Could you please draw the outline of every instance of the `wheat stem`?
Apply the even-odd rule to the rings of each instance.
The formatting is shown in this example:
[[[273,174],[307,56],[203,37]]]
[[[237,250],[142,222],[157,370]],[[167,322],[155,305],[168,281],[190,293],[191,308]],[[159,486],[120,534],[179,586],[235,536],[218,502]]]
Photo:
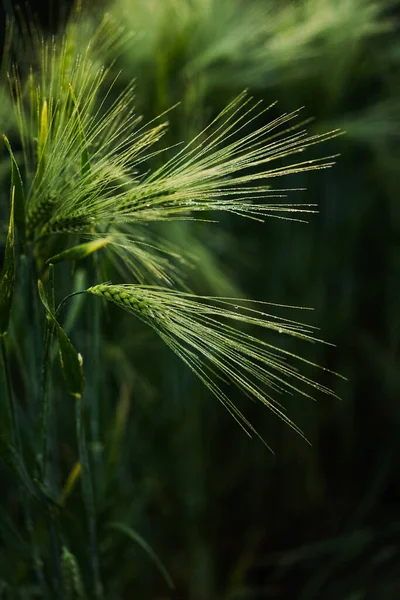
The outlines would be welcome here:
[[[100,303],[95,303],[93,310],[93,317],[92,321],[93,331],[92,356],[91,377],[91,391],[90,414],[90,420],[92,443],[94,449],[93,454],[94,481],[95,493],[97,497],[100,491],[101,473],[102,463],[99,451],[100,445],[99,413],[100,377],[100,355],[101,333],[101,319],[102,307]],[[93,257],[93,261],[97,280],[100,279],[99,261],[96,252]]]
[[[63,582],[61,554],[61,546],[57,528],[57,521],[55,515],[52,514],[47,517],[51,547],[54,567],[53,569],[54,579],[54,585],[57,595],[60,600],[65,600],[65,592]]]
[[[41,396],[40,382],[41,378],[40,376],[42,369],[40,352],[37,350],[42,347],[41,330],[41,321],[36,284],[37,278],[36,273],[35,258],[32,251],[30,258],[28,267],[27,280],[28,284],[27,288],[29,293],[32,298],[31,311],[31,322],[33,323],[31,344],[33,346],[31,350],[33,358],[33,379],[32,384],[34,388],[35,406],[40,408]]]
[[[53,320],[46,314],[45,324],[44,345],[41,384],[42,418],[41,427],[42,455],[42,481],[44,485],[49,487],[56,498],[59,493],[57,488],[56,475],[57,456],[56,443],[57,422],[55,416],[54,398],[51,402],[51,367],[52,361],[51,350],[55,328]],[[46,516],[53,562],[53,572],[54,586],[58,596],[61,600],[65,597],[63,586],[61,559],[61,546],[54,514]],[[54,270],[52,264],[49,269],[49,303],[52,310],[54,310],[55,295]]]
[[[87,292],[87,290],[82,290],[80,291],[74,292],[68,295],[61,301],[56,310],[55,313],[56,318],[57,318],[61,310],[66,302],[71,298],[77,295],[83,294]]]
[[[22,492],[23,501],[22,501],[24,510],[25,522],[27,529],[31,539],[31,543],[34,569],[38,582],[43,600],[50,600],[48,587],[44,576],[43,567],[43,563],[38,546],[34,529],[32,515],[29,500],[25,498],[24,494]]]
[[[7,409],[11,433],[11,438],[15,447],[20,449],[20,444],[19,433],[16,410],[15,400],[12,385],[10,368],[5,340],[5,334],[0,336],[0,345],[1,359],[6,389]]]
[[[89,545],[94,583],[94,598],[97,600],[102,600],[104,596],[100,573],[98,550],[97,535],[96,519],[93,486],[90,469],[84,419],[84,409],[83,398],[81,397],[76,400],[76,427],[79,455],[82,470],[82,474],[81,478],[83,498],[87,514],[89,534]]]
[[[54,335],[54,324],[46,315],[44,346],[44,350],[42,370],[42,421],[41,425],[42,451],[42,474],[44,482],[47,483],[49,478],[53,480],[50,470],[50,464],[51,460],[50,455],[51,443],[53,436],[53,432],[52,427],[53,421],[51,413],[50,400],[50,387],[51,365],[51,348]]]
[[[0,350],[2,367],[4,372],[4,377],[6,385],[7,407],[8,411],[11,431],[11,437],[14,445],[23,461],[22,448],[19,431],[16,407],[11,378],[11,374],[7,349],[5,342],[5,335],[0,335]],[[20,491],[22,502],[24,518],[26,527],[31,539],[31,544],[34,568],[41,591],[42,598],[45,600],[49,598],[48,589],[45,581],[40,553],[38,547],[34,530],[31,509],[29,500],[25,495],[21,489]]]
[[[53,436],[52,424],[53,424],[52,414],[50,403],[50,390],[51,352],[50,352],[54,334],[54,325],[46,319],[46,325],[42,374],[42,408],[41,429],[42,451],[42,475],[44,483],[54,483],[50,468],[51,462],[51,451],[53,444],[51,443]]]

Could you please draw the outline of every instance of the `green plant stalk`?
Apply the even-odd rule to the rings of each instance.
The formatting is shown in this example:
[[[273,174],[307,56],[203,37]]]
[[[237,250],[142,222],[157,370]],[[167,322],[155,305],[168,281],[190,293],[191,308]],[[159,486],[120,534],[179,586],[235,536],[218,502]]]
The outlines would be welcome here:
[[[65,600],[65,592],[63,582],[60,539],[58,532],[57,521],[54,514],[52,512],[47,518],[50,540],[54,563],[54,583],[57,596],[61,600]]]
[[[58,306],[56,312],[55,310],[55,315],[58,320],[58,316],[65,303],[71,298],[77,295],[84,294],[86,293],[86,290],[82,290],[80,291],[74,292],[68,295],[64,298],[63,299]]]
[[[33,357],[32,365],[33,375],[32,380],[35,400],[34,405],[39,412],[40,409],[40,396],[41,392],[40,387],[40,383],[41,363],[40,356],[37,350],[41,347],[42,342],[40,333],[41,329],[39,308],[36,284],[37,279],[36,274],[35,260],[33,248],[28,260],[27,271],[27,292],[32,299],[32,303],[30,308],[31,312],[31,318],[33,325],[32,330],[31,350]]]
[[[46,316],[44,343],[44,350],[42,370],[42,417],[41,430],[42,452],[42,475],[44,483],[50,483],[49,479],[53,480],[51,472],[51,461],[50,454],[52,437],[53,437],[51,412],[50,401],[50,393],[51,347],[54,334],[54,323]]]
[[[97,600],[102,600],[104,596],[100,573],[98,550],[96,519],[93,486],[90,469],[85,428],[84,419],[84,407],[82,395],[76,399],[76,427],[79,456],[82,472],[81,478],[83,499],[87,514],[89,534],[89,543],[94,584],[94,597]]]
[[[54,337],[55,326],[53,321],[46,315],[45,323],[44,346],[41,385],[42,409],[41,437],[42,445],[42,476],[43,484],[49,487],[56,498],[59,494],[56,478],[57,453],[55,441],[57,425],[55,415],[54,404],[51,400],[51,369],[52,359],[51,350]],[[65,598],[63,584],[61,558],[61,546],[58,533],[56,520],[52,511],[46,518],[48,528],[53,560],[54,585],[59,598]],[[49,271],[49,303],[53,311],[55,302],[54,275],[54,267],[50,264]]]
[[[93,336],[91,374],[91,391],[92,397],[90,407],[90,417],[91,437],[93,452],[94,489],[97,499],[101,492],[100,488],[101,480],[102,462],[100,452],[99,402],[100,388],[100,355],[101,333],[101,317],[102,307],[101,303],[95,303],[93,307]],[[100,273],[98,255],[94,254],[93,259],[97,280],[99,280]]]
[[[57,484],[55,474],[56,453],[54,439],[56,425],[54,417],[54,407],[50,401],[51,371],[51,348],[54,335],[54,324],[46,317],[44,350],[42,376],[42,399],[43,403],[42,410],[42,429],[41,433],[42,441],[42,475],[44,486],[48,485],[55,495],[58,495]],[[46,518],[48,528],[54,566],[53,570],[54,576],[54,580],[57,596],[61,599],[65,597],[63,586],[61,559],[61,546],[57,528],[57,523],[53,514],[49,514]]]
[[[31,376],[33,376],[31,361],[27,360],[24,345],[18,344],[13,347],[14,354],[16,359],[19,364],[19,373],[23,379],[25,391],[29,389],[31,382]],[[24,298],[24,294],[28,293],[28,261],[23,247],[19,259],[19,270],[20,288],[21,292],[19,293],[20,299]],[[9,331],[12,338],[13,334],[13,330],[15,332],[14,336],[17,335],[16,328],[13,329],[13,323],[11,321]],[[29,407],[31,412],[33,417],[33,407]],[[19,295],[17,291],[15,295]]]
[[[36,368],[37,362],[36,353],[34,350],[36,341],[34,329],[30,326],[26,328],[26,339],[23,347],[16,345],[14,349],[15,355],[20,367],[20,372],[24,380],[25,393],[28,394],[33,387],[33,400],[27,403],[27,410],[29,417],[33,423],[36,423],[38,413],[36,401],[36,378],[37,372]],[[31,286],[32,261],[31,254],[23,252],[20,257],[19,267],[20,279],[20,298],[25,298],[30,297],[32,289]],[[31,323],[33,319],[33,311],[32,304],[30,303],[26,308],[27,312],[27,322]]]
[[[102,462],[100,452],[100,438],[99,415],[100,374],[100,342],[101,336],[100,332],[101,322],[101,303],[97,303],[93,308],[93,358],[91,371],[92,379],[91,385],[92,399],[90,409],[90,416],[91,436],[93,451],[93,462],[94,478],[96,495],[100,494]]]
[[[23,502],[24,513],[26,526],[31,539],[31,543],[33,559],[34,569],[41,591],[41,595],[44,600],[50,599],[48,587],[46,583],[43,571],[43,564],[37,543],[34,528],[30,504],[28,499],[24,499]]]
[[[20,439],[17,415],[12,386],[10,369],[5,340],[5,335],[0,335],[0,344],[1,360],[4,372],[6,387],[7,402],[10,421],[12,440],[22,459],[22,447]],[[30,504],[29,500],[21,490],[22,503],[25,523],[32,542],[31,546],[32,550],[34,568],[43,599],[49,598],[48,589],[45,581],[39,549],[36,542],[36,538],[34,530]]]
[[[8,359],[7,350],[5,340],[5,334],[0,336],[0,344],[1,360],[4,373],[4,378],[6,386],[6,391],[7,409],[9,420],[12,441],[15,447],[20,450],[21,446],[19,432],[17,417],[15,400],[12,387],[10,367]]]

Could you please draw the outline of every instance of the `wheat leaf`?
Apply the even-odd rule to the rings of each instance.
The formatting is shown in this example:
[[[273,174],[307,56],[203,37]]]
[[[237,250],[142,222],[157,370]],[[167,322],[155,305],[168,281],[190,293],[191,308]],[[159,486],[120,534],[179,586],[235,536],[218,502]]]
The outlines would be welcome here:
[[[8,329],[14,289],[15,275],[15,241],[14,218],[14,207],[15,187],[13,187],[11,193],[11,206],[8,233],[6,243],[4,263],[3,269],[0,282],[0,335],[6,334]]]
[[[53,501],[50,497],[44,494],[29,474],[19,453],[12,445],[8,443],[0,436],[0,456],[2,461],[13,474],[21,486],[30,496],[43,505],[47,505],[49,500]]]
[[[147,541],[138,533],[126,524],[118,522],[112,522],[108,524],[108,527],[119,531],[127,536],[141,547],[155,564],[165,580],[170,589],[175,589],[173,581],[166,568],[161,560]]]
[[[47,264],[56,264],[68,260],[76,261],[84,258],[104,247],[111,241],[112,237],[106,237],[95,240],[78,245],[68,249],[58,254],[53,256],[47,260]]]
[[[56,326],[59,345],[59,352],[62,369],[68,392],[75,397],[80,399],[84,390],[85,382],[82,364],[82,356],[78,354],[69,338],[59,323],[50,307],[44,291],[42,282],[39,279],[38,284],[39,296],[48,316],[52,319]]]
[[[61,502],[64,503],[67,498],[70,494],[74,488],[76,483],[81,476],[82,470],[81,464],[78,460],[74,465],[64,485],[61,496]]]
[[[15,213],[14,217],[15,219],[15,225],[18,232],[21,245],[25,244],[26,235],[25,216],[25,194],[21,174],[17,163],[8,139],[4,134],[3,138],[11,159],[11,188],[15,187],[15,194],[14,199],[15,205],[14,209]]]

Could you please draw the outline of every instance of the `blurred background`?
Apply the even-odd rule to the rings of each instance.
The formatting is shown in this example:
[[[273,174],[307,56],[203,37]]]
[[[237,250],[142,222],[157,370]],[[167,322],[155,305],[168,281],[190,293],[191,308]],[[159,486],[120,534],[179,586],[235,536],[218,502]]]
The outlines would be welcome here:
[[[303,106],[304,117],[315,117],[309,128],[316,133],[340,126],[346,134],[313,151],[313,156],[339,154],[333,169],[298,175],[279,181],[279,187],[308,188],[296,193],[296,200],[318,204],[319,214],[311,215],[308,225],[274,219],[260,223],[228,216],[216,224],[168,225],[170,240],[189,247],[199,264],[189,275],[190,284],[197,292],[245,297],[316,308],[307,321],[321,329],[320,336],[334,345],[302,345],[289,339],[286,348],[348,378],[346,383],[324,371],[311,373],[324,385],[332,386],[342,400],[285,398],[290,417],[304,430],[311,446],[257,405],[246,413],[274,450],[273,455],[257,440],[249,440],[218,403],[173,356],[150,335],[126,336],[127,321],[114,328],[105,322],[107,358],[113,367],[104,375],[102,420],[105,424],[119,414],[125,430],[109,493],[103,499],[99,519],[112,517],[131,523],[156,549],[175,581],[177,591],[169,593],[153,564],[138,548],[120,545],[106,566],[108,582],[115,598],[215,600],[219,599],[386,600],[400,598],[400,175],[400,3],[394,0],[118,0],[90,1],[83,9],[87,29],[109,12],[109,31],[125,30],[132,34],[98,59],[122,69],[117,86],[136,80],[137,110],[150,120],[179,101],[180,105],[169,114],[168,146],[187,139],[204,127],[239,92],[245,89],[268,105],[277,100],[270,117]],[[46,31],[61,30],[71,5],[55,1],[30,4]]]

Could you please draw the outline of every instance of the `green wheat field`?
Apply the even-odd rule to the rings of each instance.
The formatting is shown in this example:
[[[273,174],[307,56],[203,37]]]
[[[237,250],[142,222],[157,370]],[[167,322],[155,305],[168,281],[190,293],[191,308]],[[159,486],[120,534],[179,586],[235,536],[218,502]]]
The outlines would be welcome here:
[[[1,8],[0,123],[0,600],[397,600],[400,596],[400,0],[109,0],[17,3],[3,0]]]

